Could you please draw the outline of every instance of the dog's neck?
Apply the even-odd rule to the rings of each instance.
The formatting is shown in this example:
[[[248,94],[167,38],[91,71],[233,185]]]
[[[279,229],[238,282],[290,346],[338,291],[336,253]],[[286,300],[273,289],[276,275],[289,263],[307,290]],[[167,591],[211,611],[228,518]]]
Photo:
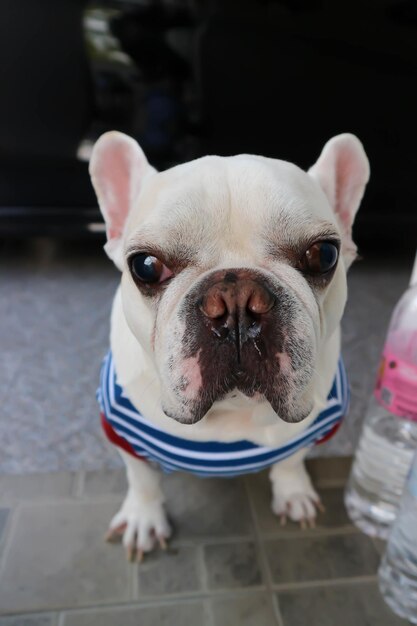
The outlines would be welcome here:
[[[114,299],[112,315],[111,347],[116,369],[118,381],[133,404],[146,418],[165,430],[189,439],[228,441],[245,438],[264,445],[272,445],[277,441],[281,442],[305,428],[325,406],[328,393],[331,387],[336,370],[340,351],[340,328],[336,330],[323,347],[318,355],[316,371],[311,382],[314,393],[314,407],[308,418],[297,424],[288,424],[277,418],[268,402],[250,399],[239,392],[230,393],[220,402],[215,403],[203,420],[193,425],[181,424],[166,416],[162,411],[160,401],[160,380],[152,359],[138,342],[129,328],[124,315],[121,297],[120,287]]]

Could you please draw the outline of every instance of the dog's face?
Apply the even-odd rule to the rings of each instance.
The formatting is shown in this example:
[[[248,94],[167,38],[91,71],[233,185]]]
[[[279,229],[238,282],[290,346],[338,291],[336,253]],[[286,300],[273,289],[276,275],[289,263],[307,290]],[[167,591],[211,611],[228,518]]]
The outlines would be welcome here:
[[[304,419],[312,410],[316,357],[339,324],[346,299],[346,271],[357,251],[351,239],[351,226],[369,176],[369,166],[360,142],[351,135],[340,135],[327,143],[317,163],[307,173],[287,162],[254,156],[206,157],[157,174],[135,141],[119,133],[109,133],[100,138],[93,151],[90,169],[107,229],[107,252],[122,272],[122,297],[125,317],[134,335],[154,360],[161,382],[163,412],[182,423],[198,422],[215,403],[236,391],[256,401],[267,400],[280,418],[291,423]]]

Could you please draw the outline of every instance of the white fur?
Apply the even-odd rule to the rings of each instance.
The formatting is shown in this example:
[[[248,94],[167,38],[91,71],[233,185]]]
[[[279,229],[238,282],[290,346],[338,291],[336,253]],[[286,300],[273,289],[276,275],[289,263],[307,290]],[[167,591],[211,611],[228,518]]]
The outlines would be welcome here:
[[[224,158],[206,157],[157,174],[149,165],[140,148],[130,139],[119,133],[110,133],[101,138],[94,149],[90,169],[109,235],[107,252],[122,272],[121,285],[114,300],[111,325],[111,346],[119,381],[130,399],[148,419],[169,432],[188,439],[229,441],[245,439],[263,445],[279,446],[307,427],[323,408],[333,379],[340,350],[340,322],[347,296],[346,272],[355,256],[355,247],[351,239],[351,226],[369,176],[369,166],[360,142],[350,134],[341,135],[328,142],[316,164],[307,173],[287,162],[248,155]],[[280,282],[299,303],[298,332],[309,339],[314,357],[314,373],[301,394],[313,407],[308,417],[300,423],[288,423],[279,419],[266,400],[250,399],[238,391],[213,405],[202,420],[195,424],[183,424],[166,416],[161,405],[174,407],[179,403],[168,381],[167,356],[175,360],[179,371],[188,375],[191,397],[201,383],[198,361],[181,361],[180,348],[185,329],[179,306],[194,285],[215,270],[236,267],[260,270]],[[123,520],[127,523],[124,540],[125,545],[136,542],[138,550],[148,551],[153,546],[150,530],[168,537],[169,529],[163,509],[163,500],[154,470],[122,452],[128,468],[129,492],[121,510],[112,523],[112,528]],[[126,263],[127,252],[148,243],[168,251],[174,246],[193,251],[195,261],[171,281],[158,305],[142,296],[131,276]],[[328,227],[340,236],[342,254],[331,282],[325,289],[313,291],[299,272],[285,260],[285,250],[293,248],[303,236],[317,234]],[[272,468],[273,509],[278,515],[286,514],[292,519],[315,518],[317,495],[304,468],[302,452]],[[274,259],[264,253],[267,238],[279,253]],[[121,214],[117,213],[117,194],[121,194]],[[123,182],[130,188],[123,193]]]

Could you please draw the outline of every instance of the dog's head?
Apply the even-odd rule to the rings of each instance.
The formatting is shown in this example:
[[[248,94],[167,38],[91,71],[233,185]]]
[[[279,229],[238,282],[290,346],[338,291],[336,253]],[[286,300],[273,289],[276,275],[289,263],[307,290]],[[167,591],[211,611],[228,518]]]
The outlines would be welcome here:
[[[351,227],[369,176],[369,165],[360,141],[350,134],[339,135],[328,142],[315,165],[306,173],[289,162],[248,155],[223,158],[210,156],[158,173],[150,166],[135,140],[113,131],[102,136],[93,149],[90,170],[107,229],[106,251],[122,272],[122,298],[125,317],[133,334],[153,359],[160,378],[163,410],[167,415],[185,424],[199,421],[216,402],[238,391],[257,402],[267,400],[280,418],[291,423],[304,419],[312,408],[316,356],[339,325],[346,299],[346,271],[357,253],[351,237]]]

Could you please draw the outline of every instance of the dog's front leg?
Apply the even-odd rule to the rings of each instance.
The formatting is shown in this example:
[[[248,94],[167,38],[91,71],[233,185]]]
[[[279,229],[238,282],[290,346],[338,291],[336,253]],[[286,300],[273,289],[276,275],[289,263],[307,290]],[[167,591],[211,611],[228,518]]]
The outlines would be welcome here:
[[[270,473],[273,494],[272,505],[273,512],[280,517],[282,525],[286,523],[287,518],[299,522],[303,529],[307,526],[314,527],[317,514],[317,510],[323,510],[320,498],[313,486],[304,464],[304,459],[307,453],[308,449],[303,449],[286,459],[272,466]]]
[[[130,561],[136,560],[141,561],[145,552],[151,551],[158,542],[162,548],[166,548],[166,541],[172,533],[164,508],[164,499],[160,484],[160,473],[148,464],[119,449],[126,465],[128,484],[128,491],[125,499],[120,509],[110,522],[109,530],[106,537],[107,541],[113,541],[123,534],[123,543]]]

